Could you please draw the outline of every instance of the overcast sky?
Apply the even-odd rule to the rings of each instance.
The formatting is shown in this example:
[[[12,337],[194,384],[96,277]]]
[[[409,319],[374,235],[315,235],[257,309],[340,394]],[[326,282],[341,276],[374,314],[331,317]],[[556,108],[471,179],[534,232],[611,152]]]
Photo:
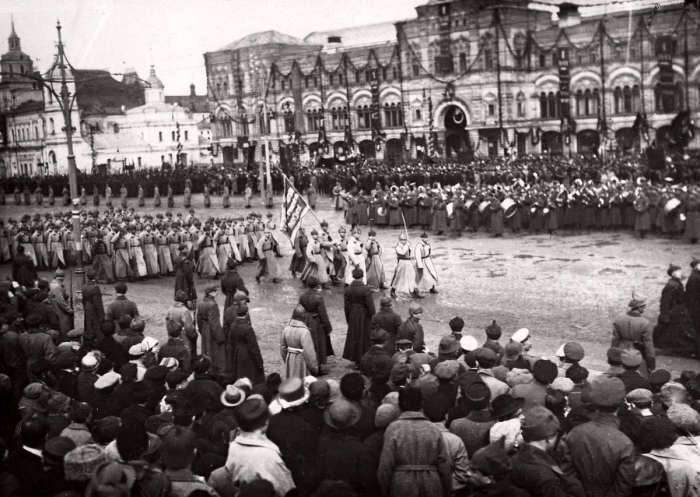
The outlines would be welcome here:
[[[187,93],[191,82],[196,84],[198,93],[203,94],[206,82],[202,53],[215,50],[250,33],[273,29],[301,38],[310,32],[415,17],[415,7],[427,0],[118,0],[0,0],[0,52],[7,51],[7,37],[10,31],[10,14],[14,15],[16,30],[21,39],[23,51],[34,58],[43,73],[50,65],[55,54],[56,18],[61,20],[69,60],[77,68],[106,69],[119,73],[129,66],[136,68],[141,77],[147,77],[149,66],[153,63],[169,94]]]
[[[195,83],[199,94],[203,94],[206,82],[203,58],[203,52],[213,51],[250,33],[272,29],[301,38],[311,32],[415,17],[415,7],[428,0],[78,0],[0,0],[0,53],[7,50],[6,40],[10,29],[10,15],[14,15],[16,30],[21,39],[23,51],[34,58],[39,69],[43,72],[49,67],[55,54],[56,20],[61,20],[68,58],[75,67],[86,69],[107,69],[113,72],[122,72],[129,67],[136,68],[141,77],[147,78],[149,66],[153,63],[166,88],[166,94],[186,94],[190,83]],[[601,0],[577,0],[581,3],[600,3]],[[551,4],[558,0],[544,0]]]

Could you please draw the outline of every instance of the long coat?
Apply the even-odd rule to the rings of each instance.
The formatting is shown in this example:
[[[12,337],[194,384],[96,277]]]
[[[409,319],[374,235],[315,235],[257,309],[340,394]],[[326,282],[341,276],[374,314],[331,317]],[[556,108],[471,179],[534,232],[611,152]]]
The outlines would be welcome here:
[[[283,379],[297,377],[303,380],[309,373],[314,374],[318,374],[318,363],[312,335],[307,325],[302,321],[295,319],[291,319],[288,325],[283,329],[280,344],[280,349],[281,357],[284,363],[283,375]]]
[[[358,496],[368,497],[377,495],[376,473],[371,450],[360,440],[347,431],[342,431],[326,428],[319,439],[318,450],[318,462],[319,480],[339,480],[347,482],[356,491]]]
[[[613,323],[613,335],[611,346],[622,349],[638,349],[641,353],[649,369],[654,369],[655,350],[652,337],[653,329],[649,320],[643,317],[640,312],[632,310],[626,314],[618,317]],[[643,371],[647,370],[645,367]]]
[[[231,374],[236,378],[240,378],[245,377],[249,378],[254,385],[264,382],[264,372],[263,361],[255,333],[249,321],[248,316],[236,316],[234,320],[224,322],[224,333],[227,338],[226,351],[226,371]]]
[[[371,289],[358,280],[354,281],[346,288],[344,298],[345,315],[348,326],[347,334],[343,356],[344,358],[354,362],[359,362],[364,353],[369,349],[370,343],[369,339],[371,324],[371,318],[375,313],[375,309]]]
[[[17,281],[21,285],[29,288],[33,286],[34,282],[37,278],[36,268],[30,256],[17,254],[13,260],[12,275],[13,280]]]
[[[236,269],[228,270],[221,276],[221,285],[222,291],[226,297],[224,307],[226,310],[233,302],[233,297],[238,289],[246,295],[249,295],[249,292],[245,285],[244,281]]]
[[[654,345],[659,348],[681,351],[696,351],[696,333],[686,305],[686,297],[682,282],[672,277],[662,291],[658,322],[653,334]]]
[[[448,452],[440,430],[420,412],[406,411],[395,421],[391,423],[385,431],[383,447],[377,474],[382,495],[386,497],[398,497],[449,496],[451,489],[451,472]]]
[[[197,305],[197,328],[201,336],[201,353],[210,357],[212,361],[213,370],[218,371],[224,370],[226,366],[226,338],[222,328],[219,307],[214,298],[206,295],[203,300]]]
[[[194,280],[194,273],[195,271],[194,264],[190,259],[181,257],[174,257],[173,263],[175,270],[175,294],[177,294],[178,290],[182,290],[186,293],[188,301],[197,299],[197,295]]]
[[[686,297],[686,305],[696,332],[696,336],[700,336],[700,271],[697,269],[693,269],[686,283],[685,295]]]
[[[84,337],[89,340],[100,341],[102,338],[101,324],[104,318],[104,307],[100,287],[95,283],[87,283],[82,290],[82,297],[84,312]]]
[[[330,340],[330,334],[332,331],[332,326],[329,319],[323,297],[318,291],[311,289],[300,296],[299,301],[306,311],[306,315],[305,322],[311,333],[319,365],[326,363],[327,355],[335,355]]]

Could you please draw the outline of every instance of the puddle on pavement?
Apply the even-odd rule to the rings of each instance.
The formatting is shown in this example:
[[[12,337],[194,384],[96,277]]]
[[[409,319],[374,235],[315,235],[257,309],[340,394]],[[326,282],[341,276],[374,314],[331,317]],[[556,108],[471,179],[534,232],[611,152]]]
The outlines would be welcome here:
[[[646,268],[646,266],[639,264],[627,264],[629,265],[625,265],[622,267],[629,268]]]
[[[502,277],[506,275],[507,273],[508,272],[504,270],[502,271],[497,271],[489,270],[487,274],[488,277],[493,278]]]
[[[607,267],[602,269],[597,273],[600,275],[625,274],[625,271],[619,269],[607,268]]]
[[[536,258],[534,257],[541,258],[545,256],[526,254],[517,254],[513,256],[514,258],[527,259]]]

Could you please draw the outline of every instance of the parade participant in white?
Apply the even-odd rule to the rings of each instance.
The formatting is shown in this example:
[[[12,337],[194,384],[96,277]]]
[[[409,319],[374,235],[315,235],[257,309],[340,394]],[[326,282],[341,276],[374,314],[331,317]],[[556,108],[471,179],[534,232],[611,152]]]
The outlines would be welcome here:
[[[438,293],[436,287],[438,280],[437,273],[432,260],[431,253],[431,247],[429,243],[427,234],[423,233],[419,241],[416,245],[414,250],[414,254],[416,265],[416,271],[417,275],[416,286],[418,292],[423,292]]]

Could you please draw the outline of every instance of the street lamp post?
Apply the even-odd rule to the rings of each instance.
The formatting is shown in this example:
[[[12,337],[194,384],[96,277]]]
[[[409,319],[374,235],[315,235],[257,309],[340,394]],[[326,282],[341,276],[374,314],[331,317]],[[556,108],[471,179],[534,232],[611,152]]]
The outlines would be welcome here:
[[[58,35],[58,59],[61,81],[59,106],[62,112],[64,120],[64,129],[66,137],[68,172],[70,193],[72,200],[71,220],[72,224],[72,235],[76,250],[76,266],[74,272],[77,281],[72,281],[72,287],[77,289],[75,293],[80,294],[84,280],[83,256],[79,194],[77,180],[77,170],[73,146],[72,107],[73,99],[68,88],[66,70],[66,60],[61,33],[61,25],[58,21],[56,27]]]
[[[266,188],[270,188],[271,193],[273,193],[271,179],[271,167],[270,162],[271,158],[270,143],[270,134],[267,104],[267,98],[269,78],[267,71],[257,55],[253,54],[251,57],[251,64],[254,71],[257,90],[260,100],[258,104],[262,106],[262,110],[263,116],[260,123],[261,138],[263,139],[265,151],[265,162],[264,171],[262,164],[259,170],[261,189],[261,194],[264,202],[266,197]],[[264,72],[262,79],[260,76],[261,71]]]

